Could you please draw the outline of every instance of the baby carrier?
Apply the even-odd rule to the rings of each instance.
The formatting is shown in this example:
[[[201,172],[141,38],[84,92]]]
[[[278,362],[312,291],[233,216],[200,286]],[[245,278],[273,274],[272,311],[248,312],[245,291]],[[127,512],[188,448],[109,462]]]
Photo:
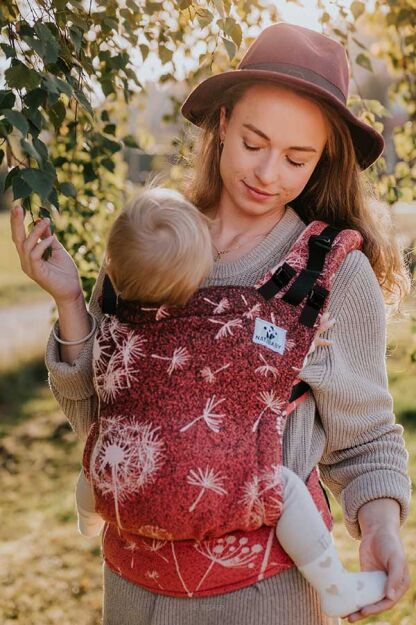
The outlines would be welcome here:
[[[103,537],[103,556],[109,566],[127,579],[156,592],[176,596],[210,595],[242,588],[294,565],[277,541],[274,529],[281,513],[282,491],[279,470],[282,463],[282,438],[287,417],[307,395],[308,387],[298,376],[327,303],[333,277],[348,252],[361,247],[362,236],[354,230],[338,229],[316,220],[306,227],[282,262],[266,274],[255,287],[217,286],[199,289],[185,307],[154,307],[116,299],[107,276],[100,305],[106,314],[96,335],[93,351],[94,384],[99,398],[99,417],[89,431],[83,458],[84,473],[94,489],[97,511],[106,521]],[[305,482],[330,529],[333,522],[315,468]]]

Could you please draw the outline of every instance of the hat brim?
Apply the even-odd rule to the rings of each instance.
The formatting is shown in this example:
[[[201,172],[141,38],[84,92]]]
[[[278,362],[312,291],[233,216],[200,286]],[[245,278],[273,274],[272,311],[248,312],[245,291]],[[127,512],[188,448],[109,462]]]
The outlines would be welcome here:
[[[384,150],[385,144],[383,136],[370,126],[360,120],[339,100],[325,89],[300,78],[274,71],[237,69],[224,72],[210,77],[201,82],[188,96],[181,107],[181,112],[183,116],[194,124],[200,126],[206,114],[209,110],[212,98],[223,92],[228,88],[246,81],[251,81],[256,78],[284,85],[298,87],[304,90],[309,94],[315,94],[326,100],[329,104],[335,108],[344,119],[349,127],[358,163],[361,169],[365,170],[377,160]]]

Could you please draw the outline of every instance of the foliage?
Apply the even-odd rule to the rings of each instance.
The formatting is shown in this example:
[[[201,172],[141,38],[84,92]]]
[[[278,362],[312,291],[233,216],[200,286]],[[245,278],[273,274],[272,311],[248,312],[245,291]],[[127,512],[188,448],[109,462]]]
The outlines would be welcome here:
[[[102,251],[102,235],[112,213],[123,201],[125,172],[121,164],[121,152],[124,147],[139,148],[136,138],[124,133],[119,111],[125,110],[133,95],[143,89],[137,69],[152,51],[164,65],[161,82],[170,80],[177,63],[174,53],[180,50],[188,58],[199,41],[205,45],[206,53],[199,57],[200,67],[193,78],[213,63],[215,50],[220,46],[232,59],[242,42],[242,25],[250,19],[253,25],[263,20],[261,0],[251,1],[214,0],[205,7],[187,0],[158,2],[146,0],[117,2],[113,0],[90,0],[87,5],[79,0],[4,0],[0,7],[0,49],[8,64],[4,77],[6,87],[0,91],[0,163],[6,158],[8,171],[3,190],[11,189],[14,198],[35,216],[48,216],[57,223],[60,238],[79,264],[85,292],[89,296]],[[274,9],[268,9],[268,16],[277,19]]]
[[[72,254],[80,268],[85,294],[89,295],[102,254],[103,236],[115,210],[122,205],[128,190],[122,156],[125,148],[145,148],[140,131],[130,134],[124,117],[132,100],[145,93],[145,86],[140,79],[140,69],[151,54],[163,64],[159,82],[172,84],[183,67],[183,59],[193,59],[195,68],[189,70],[183,81],[184,94],[207,75],[235,67],[245,50],[263,25],[279,20],[277,9],[263,0],[152,1],[148,0],[3,0],[0,7],[0,58],[4,66],[4,88],[0,90],[0,161],[8,166],[4,188],[30,212],[33,220],[38,216],[50,216],[63,243]],[[404,107],[410,118],[393,131],[397,160],[394,170],[388,172],[383,157],[372,167],[369,174],[376,183],[382,198],[391,204],[398,199],[409,201],[416,195],[415,96],[415,0],[376,0],[371,14],[362,2],[354,1],[347,7],[337,1],[317,0],[323,31],[341,41],[350,55],[352,41],[359,51],[351,61],[372,72],[374,58],[384,59],[394,79],[389,96]],[[365,99],[358,94],[348,103],[360,117],[381,131],[389,110],[378,101]],[[166,184],[176,184],[192,145],[182,124],[171,144],[179,160],[165,165],[171,175]],[[183,95],[171,95],[171,111],[162,121],[177,123]],[[377,37],[369,50],[360,39],[363,28]],[[334,18],[334,4],[339,13]]]
[[[379,59],[385,62],[388,71],[392,79],[388,95],[391,105],[400,106],[408,116],[407,120],[393,129],[394,146],[397,159],[393,171],[387,172],[385,159],[381,157],[369,172],[376,184],[381,199],[391,204],[397,201],[410,202],[416,199],[416,55],[416,0],[375,0],[373,10],[369,11],[364,2],[354,0],[347,8],[336,1],[337,12],[335,18],[327,11],[328,3],[323,0],[317,0],[317,4],[320,9],[320,21],[326,33],[338,39],[345,46],[353,71],[354,63],[374,74],[372,59]],[[362,120],[372,125],[382,133],[384,125],[381,119],[392,116],[389,110],[380,101],[364,99],[359,95],[350,98],[349,105]],[[362,37],[365,33],[375,40],[368,48]],[[359,51],[352,59],[350,50],[353,46]]]

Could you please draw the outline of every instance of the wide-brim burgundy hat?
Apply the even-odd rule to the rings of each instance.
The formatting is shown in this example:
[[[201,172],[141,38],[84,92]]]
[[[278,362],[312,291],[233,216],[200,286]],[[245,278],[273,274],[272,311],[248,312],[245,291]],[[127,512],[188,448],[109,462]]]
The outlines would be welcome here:
[[[181,112],[186,119],[199,126],[210,109],[213,98],[232,86],[240,83],[245,80],[260,79],[300,88],[310,94],[316,94],[332,105],[344,119],[349,127],[358,162],[362,170],[368,168],[382,154],[384,147],[384,137],[370,126],[357,118],[346,106],[348,96],[349,70],[347,56],[344,48],[341,44],[327,36],[307,28],[283,22],[279,22],[266,27],[248,49],[236,69],[214,75],[202,81],[189,95],[181,107]]]

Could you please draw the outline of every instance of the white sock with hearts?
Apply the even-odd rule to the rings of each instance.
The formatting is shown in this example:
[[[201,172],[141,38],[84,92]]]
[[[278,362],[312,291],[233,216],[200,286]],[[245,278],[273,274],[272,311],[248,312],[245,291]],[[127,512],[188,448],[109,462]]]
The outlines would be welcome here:
[[[281,467],[281,475],[283,487],[283,509],[276,528],[276,534],[279,542],[295,563],[299,570],[320,595],[322,608],[328,616],[343,617],[380,600],[385,596],[386,574],[382,571],[377,571],[353,573],[346,571],[341,563],[331,536],[304,482],[294,473],[285,467]]]
[[[344,617],[360,609],[365,606],[381,600],[385,595],[384,591],[387,575],[381,571],[362,572],[356,573],[346,571],[340,561],[334,544],[332,544],[314,562],[298,567],[300,571],[320,595],[322,609],[328,616],[337,617]]]

